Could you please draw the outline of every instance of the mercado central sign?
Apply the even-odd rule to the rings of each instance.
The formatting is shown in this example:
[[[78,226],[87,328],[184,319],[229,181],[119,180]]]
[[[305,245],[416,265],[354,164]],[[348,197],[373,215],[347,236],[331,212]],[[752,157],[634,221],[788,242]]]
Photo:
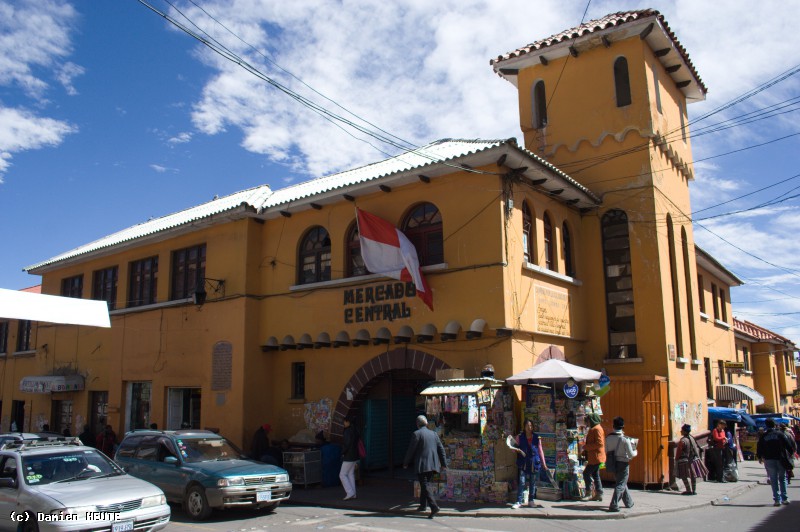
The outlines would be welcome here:
[[[399,319],[411,317],[411,309],[403,299],[416,297],[416,289],[413,282],[394,282],[378,285],[348,289],[343,292],[344,314],[344,322],[348,324],[378,321],[393,321]]]

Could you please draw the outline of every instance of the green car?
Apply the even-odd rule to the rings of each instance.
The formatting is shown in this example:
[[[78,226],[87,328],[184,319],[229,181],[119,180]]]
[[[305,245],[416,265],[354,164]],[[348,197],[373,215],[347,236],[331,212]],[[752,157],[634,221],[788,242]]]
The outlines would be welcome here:
[[[154,484],[163,490],[168,501],[182,504],[188,515],[196,521],[208,518],[212,510],[236,507],[262,508],[272,512],[281,501],[289,498],[292,488],[288,473],[284,469],[244,458],[239,450],[224,438],[210,431],[185,429],[187,430],[139,430],[127,433],[119,446],[114,460],[130,474]]]

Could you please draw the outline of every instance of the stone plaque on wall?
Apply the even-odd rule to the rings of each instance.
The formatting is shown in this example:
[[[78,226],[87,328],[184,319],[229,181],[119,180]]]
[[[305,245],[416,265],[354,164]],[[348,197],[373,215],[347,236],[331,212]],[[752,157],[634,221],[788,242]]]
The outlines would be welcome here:
[[[211,391],[230,390],[232,386],[232,346],[229,342],[221,341],[215,344],[212,352]]]
[[[570,321],[569,295],[566,290],[560,290],[536,285],[535,290],[536,330],[539,332],[563,336],[571,336]]]

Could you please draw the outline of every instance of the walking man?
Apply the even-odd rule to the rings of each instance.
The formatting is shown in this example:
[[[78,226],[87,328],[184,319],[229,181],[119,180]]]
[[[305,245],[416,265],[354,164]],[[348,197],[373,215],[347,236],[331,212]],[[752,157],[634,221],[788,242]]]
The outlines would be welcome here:
[[[586,493],[585,500],[598,501],[603,501],[603,492],[602,483],[599,470],[601,463],[605,462],[606,458],[605,453],[605,438],[604,431],[601,425],[601,419],[599,415],[595,413],[591,413],[585,416],[589,424],[590,428],[586,436],[584,448],[587,461],[583,474],[584,478]]]
[[[629,438],[625,437],[623,432],[624,424],[624,420],[621,416],[613,419],[613,427],[614,431],[606,438],[606,443],[605,447],[606,453],[614,452],[616,464],[615,471],[615,487],[609,507],[609,512],[619,512],[619,501],[621,500],[627,508],[633,508],[634,502],[627,487],[627,483],[629,476],[629,462],[633,457],[637,456],[637,451],[633,446]]]
[[[775,421],[767,417],[765,424],[767,428],[758,441],[756,455],[759,462],[764,464],[769,476],[773,494],[774,506],[788,505],[789,501],[787,493],[785,464],[791,452],[791,445],[785,434],[775,428]]]
[[[420,486],[420,504],[418,511],[425,512],[430,505],[430,514],[427,518],[431,519],[438,513],[440,509],[433,495],[430,490],[429,483],[434,474],[447,467],[447,460],[443,446],[437,434],[427,428],[428,420],[423,414],[415,418],[418,430],[413,433],[405,458],[403,467],[407,468],[412,459]]]

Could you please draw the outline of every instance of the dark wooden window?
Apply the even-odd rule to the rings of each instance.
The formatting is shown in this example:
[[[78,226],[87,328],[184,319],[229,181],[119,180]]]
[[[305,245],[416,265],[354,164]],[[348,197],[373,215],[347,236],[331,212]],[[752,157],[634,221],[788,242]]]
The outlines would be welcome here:
[[[704,358],[704,364],[705,376],[707,395],[709,399],[714,399],[714,390],[712,372],[712,363],[710,358]]]
[[[546,212],[543,216],[544,245],[545,261],[545,266],[547,269],[555,271],[555,255],[554,251],[553,228],[549,215]]]
[[[616,103],[617,107],[623,107],[631,104],[631,90],[629,78],[628,62],[625,57],[618,57],[614,63],[614,75],[616,99]]]
[[[747,347],[743,347],[742,350],[744,369],[746,371],[750,371],[750,362],[749,351]]]
[[[19,320],[16,350],[17,352],[30,351],[32,348],[32,322],[29,320]]]
[[[172,276],[171,297],[172,300],[183,299],[189,298],[198,288],[202,287],[203,279],[205,277],[206,255],[206,244],[199,245],[175,251],[172,253],[172,257],[171,278]]]
[[[539,80],[534,86],[533,91],[533,127],[537,129],[543,128],[548,124],[547,113],[547,105],[544,81]]]
[[[103,300],[107,302],[109,310],[115,310],[117,287],[117,278],[118,268],[115,266],[93,272],[93,287],[92,298],[96,300]]]
[[[82,298],[83,282],[83,274],[63,279],[61,285],[61,296],[65,297]]]
[[[436,206],[430,203],[423,203],[413,208],[407,216],[403,225],[403,232],[411,242],[415,246],[421,266],[444,263],[443,246],[442,217],[440,212]]]
[[[724,322],[727,322],[727,311],[725,295],[726,291],[720,288],[719,291],[719,300],[721,320]]]
[[[573,257],[571,237],[567,223],[562,223],[562,242],[565,265],[565,274],[571,277],[575,277],[574,261]]]
[[[299,284],[305,284],[331,280],[331,241],[328,232],[322,227],[318,226],[308,230],[300,245],[298,281]]]
[[[533,263],[535,260],[535,231],[534,220],[527,202],[523,202],[522,210],[523,218],[523,227],[522,234],[523,242],[524,260],[528,263]]]
[[[628,218],[624,211],[615,209],[607,212],[602,218],[602,228],[603,262],[606,292],[606,301],[609,351],[608,358],[638,358],[637,348],[634,297],[632,277],[631,258]]]
[[[705,296],[704,285],[704,281],[702,275],[698,275],[697,279],[698,287],[699,306],[700,312],[704,314],[706,313]]]
[[[9,321],[0,321],[0,353],[7,353],[8,342],[9,330]]]
[[[717,287],[713,282],[711,286],[713,291],[711,291],[712,295],[713,311],[714,319],[719,321],[720,317],[719,308],[718,291]]]
[[[680,299],[680,293],[675,242],[674,227],[672,217],[668,214],[666,218],[669,262],[670,278],[670,284],[673,306],[674,330],[676,351],[678,357],[684,358],[683,344],[682,309]]]
[[[158,256],[148,258],[132,262],[129,269],[129,276],[128,307],[133,307],[155,303],[157,299],[158,263]]]
[[[347,267],[346,277],[351,277],[365,275],[369,273],[368,269],[364,263],[361,253],[358,225],[354,222],[347,233],[346,261]]]
[[[292,365],[292,399],[300,399],[305,398],[305,362],[294,362]]]

